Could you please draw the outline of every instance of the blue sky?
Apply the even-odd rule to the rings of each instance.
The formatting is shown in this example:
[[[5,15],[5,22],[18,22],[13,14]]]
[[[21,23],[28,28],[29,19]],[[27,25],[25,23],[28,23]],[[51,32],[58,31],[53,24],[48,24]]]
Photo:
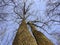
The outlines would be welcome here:
[[[3,21],[3,24],[0,22],[0,28],[3,27],[3,30],[0,29],[0,33],[5,31],[4,30],[6,26],[6,32],[3,35],[0,36],[0,45],[12,45],[12,43],[13,39],[19,26],[19,24],[16,23],[16,22],[14,22],[16,19],[17,17],[16,14],[13,13],[13,14],[9,14],[8,17],[6,17],[6,19],[11,21],[6,22],[6,21]],[[36,10],[40,11],[38,12],[38,14],[36,16],[29,17],[26,21],[28,21],[28,20],[35,20],[36,19],[36,16],[38,16],[39,20],[41,15],[43,19],[44,18],[45,19],[46,18],[44,14],[45,14],[45,10],[46,10],[46,2],[47,2],[47,0],[35,0],[35,4],[32,6],[33,7],[33,10],[35,9]],[[57,45],[57,39],[53,36],[46,33],[46,32],[38,28],[37,29],[43,33],[54,43],[55,43],[55,45]],[[15,6],[12,3],[8,5],[12,5],[12,6],[7,6],[3,9],[3,12],[9,12],[10,13],[13,12],[13,7]],[[49,33],[52,33],[53,30],[56,30],[56,32],[59,32],[60,31],[60,26],[59,25],[56,25],[56,26],[51,26],[52,29],[51,30],[47,30]],[[19,18],[17,22],[19,22]],[[1,13],[2,11],[0,10]],[[13,22],[12,19],[13,19]],[[14,15],[12,16],[12,15]],[[46,27],[45,27],[47,29]],[[1,9],[1,8],[0,8]],[[40,13],[39,12],[40,12]],[[38,15],[39,14],[39,15]],[[14,16],[14,17],[13,17]],[[15,18],[16,17],[16,18]],[[3,26],[4,26],[4,27]]]

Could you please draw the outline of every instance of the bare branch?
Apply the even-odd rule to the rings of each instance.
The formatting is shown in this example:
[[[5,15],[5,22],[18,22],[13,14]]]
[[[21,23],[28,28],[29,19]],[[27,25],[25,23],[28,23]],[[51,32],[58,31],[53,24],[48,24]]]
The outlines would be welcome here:
[[[6,0],[0,0],[0,7],[3,7],[9,4],[6,2],[4,1]]]
[[[32,6],[33,2],[31,3],[30,3],[26,9],[26,13],[27,12],[29,11],[31,6]]]
[[[17,12],[16,13],[16,8],[17,6],[14,7],[14,11],[22,20],[22,16]]]
[[[51,3],[49,4],[48,2],[48,7],[49,5],[54,7],[52,9],[47,11],[48,12],[48,16],[50,12],[54,12],[55,9],[59,6],[60,6],[60,2],[54,2],[56,3]]]
[[[14,1],[15,0],[12,0],[15,5],[14,10],[14,11],[17,15],[21,17],[22,20],[24,18],[25,19],[31,15],[27,14],[28,12],[31,13],[29,12],[31,5],[32,7],[33,2],[30,2],[27,6],[27,1],[29,0],[24,1],[26,0],[23,0],[22,5],[18,4],[17,6]],[[18,7],[20,9],[18,13]],[[29,16],[26,16],[27,15]]]
[[[0,13],[0,19],[3,19],[1,20],[0,21],[7,21],[5,18],[7,17],[9,13]]]
[[[32,25],[36,26],[37,27],[38,27],[43,30],[47,33],[49,34],[51,33],[48,33],[46,29],[45,29],[41,26],[39,26],[35,24],[32,23]],[[29,25],[30,25],[30,22],[26,23]]]

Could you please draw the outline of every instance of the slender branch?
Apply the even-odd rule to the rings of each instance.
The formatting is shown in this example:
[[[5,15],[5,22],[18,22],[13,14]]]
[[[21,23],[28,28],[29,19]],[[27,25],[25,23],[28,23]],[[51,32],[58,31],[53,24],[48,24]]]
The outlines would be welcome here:
[[[9,13],[0,13],[0,19],[3,19],[1,20],[0,21],[8,21],[4,18],[7,17]]]
[[[0,5],[0,7],[5,7],[3,6],[9,5],[3,0],[0,2],[2,5]],[[5,4],[2,4],[3,3]]]
[[[27,12],[29,11],[31,6],[32,6],[33,3],[30,3],[26,9],[26,13]]]
[[[14,12],[19,16],[20,16],[21,19],[23,19],[21,15],[15,11],[15,9],[17,6],[14,7]]]
[[[47,33],[49,34],[51,33],[48,33],[46,29],[45,29],[41,26],[35,25],[37,24],[31,24],[42,29]],[[27,24],[29,25],[29,21]]]

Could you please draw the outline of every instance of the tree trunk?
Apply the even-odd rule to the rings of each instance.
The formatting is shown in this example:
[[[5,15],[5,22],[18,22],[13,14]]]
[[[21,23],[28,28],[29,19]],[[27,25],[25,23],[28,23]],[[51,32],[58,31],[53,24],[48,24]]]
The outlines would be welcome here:
[[[44,34],[36,30],[35,26],[33,25],[31,24],[33,23],[29,23],[33,34],[35,38],[38,45],[54,45]]]
[[[26,20],[22,20],[22,22],[18,30],[13,42],[13,45],[37,45],[35,38],[32,36],[28,30],[27,25],[25,21]]]

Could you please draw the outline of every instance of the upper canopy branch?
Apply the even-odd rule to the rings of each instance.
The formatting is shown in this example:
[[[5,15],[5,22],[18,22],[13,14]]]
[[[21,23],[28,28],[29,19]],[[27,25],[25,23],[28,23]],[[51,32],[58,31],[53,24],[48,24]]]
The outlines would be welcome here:
[[[28,2],[28,0],[23,0],[22,4],[20,5],[20,3],[16,5],[15,1],[14,0],[12,0],[14,4],[15,4],[14,11],[16,14],[21,17],[22,20],[24,18],[25,20],[26,16],[29,11],[32,5],[33,5],[33,2],[27,3]],[[18,11],[20,11],[18,12]],[[28,5],[27,4],[28,4]],[[18,10],[19,9],[19,10]],[[21,13],[21,14],[20,14]]]

